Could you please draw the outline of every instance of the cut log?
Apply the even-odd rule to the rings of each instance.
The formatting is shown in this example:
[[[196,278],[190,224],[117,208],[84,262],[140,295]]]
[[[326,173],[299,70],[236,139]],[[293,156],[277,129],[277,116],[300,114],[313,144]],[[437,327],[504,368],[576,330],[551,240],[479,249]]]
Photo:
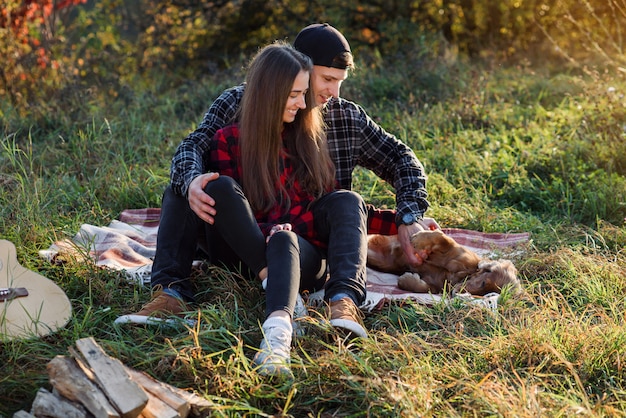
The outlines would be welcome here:
[[[36,418],[35,416],[23,410],[19,410],[13,414],[13,418]]]
[[[109,400],[116,408],[124,418],[136,418],[144,409],[148,401],[148,397],[146,393],[136,382],[132,381],[123,364],[118,360],[107,355],[91,336],[76,341],[76,346],[80,352],[85,362],[93,372],[99,386],[107,396]]]
[[[207,417],[209,412],[215,405],[209,401],[195,394],[179,388],[173,387],[176,393],[187,401],[190,407],[190,415],[194,417],[201,417],[199,418]]]
[[[144,417],[149,418],[181,418],[180,414],[166,403],[162,400],[158,398],[154,395],[148,392],[148,402],[146,406],[141,413]]]
[[[160,398],[168,403],[168,399],[175,399],[175,403],[179,402],[178,398],[182,399],[188,411],[188,416],[199,417],[201,418],[206,417],[208,413],[215,406],[211,402],[193,393],[165,383],[155,379],[143,372],[140,372],[127,367],[127,369],[133,380],[137,374],[143,375],[145,379],[149,379],[162,386],[167,389],[163,392],[155,393],[156,397],[169,392],[172,394],[166,396],[173,396],[176,398]],[[148,384],[145,380],[139,381],[138,381],[147,392],[151,391],[149,387],[144,386],[144,382]],[[180,417],[184,417],[182,413]],[[140,376],[139,379],[143,379]]]
[[[38,392],[30,413],[23,411],[16,412],[12,418],[88,418],[173,418],[208,417],[215,404],[195,394],[160,381],[143,372],[138,371],[124,365],[121,361],[107,355],[91,336],[77,341],[76,345],[68,348],[71,356],[57,356],[47,364],[47,368],[50,382],[53,388],[52,394],[43,388]]]
[[[31,414],[38,416],[50,418],[88,418],[87,412],[84,409],[61,397],[56,396],[43,388],[40,388],[31,407]]]
[[[126,367],[126,369],[133,381],[137,382],[149,395],[151,394],[165,403],[177,412],[181,418],[187,418],[190,411],[189,403],[177,393],[177,388],[157,380],[145,373]]]
[[[47,368],[50,382],[58,393],[69,400],[79,402],[90,412],[97,418],[119,418],[120,414],[116,411],[100,388],[86,376],[74,359],[64,356],[57,356],[47,364]]]
[[[182,418],[189,416],[198,417],[206,417],[208,413],[214,406],[211,402],[195,394],[179,388],[157,380],[145,373],[138,371],[126,366],[128,372],[132,379],[136,380],[147,392],[150,392],[164,401],[169,405],[178,411]]]

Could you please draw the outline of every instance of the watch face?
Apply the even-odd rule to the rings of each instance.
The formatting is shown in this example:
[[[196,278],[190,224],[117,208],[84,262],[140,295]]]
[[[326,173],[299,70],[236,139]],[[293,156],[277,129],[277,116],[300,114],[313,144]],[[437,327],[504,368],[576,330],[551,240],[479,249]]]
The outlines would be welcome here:
[[[402,216],[402,221],[405,225],[409,225],[415,222],[415,216],[411,214],[406,214]]]

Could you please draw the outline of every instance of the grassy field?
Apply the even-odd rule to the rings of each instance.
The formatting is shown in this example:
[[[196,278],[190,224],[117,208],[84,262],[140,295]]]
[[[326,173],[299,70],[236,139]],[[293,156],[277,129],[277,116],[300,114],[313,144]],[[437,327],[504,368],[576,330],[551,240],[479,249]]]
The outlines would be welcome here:
[[[80,339],[92,335],[107,352],[131,366],[178,387],[189,389],[215,403],[215,416],[373,417],[456,416],[556,417],[573,415],[589,417],[626,416],[626,330],[624,323],[626,308],[626,83],[622,72],[611,70],[559,70],[528,66],[506,67],[443,63],[426,67],[399,62],[382,70],[361,68],[344,85],[343,96],[363,104],[371,116],[413,148],[429,173],[430,215],[444,227],[458,227],[490,232],[530,232],[533,240],[527,251],[514,259],[525,291],[521,297],[501,296],[496,314],[476,306],[452,305],[390,307],[365,319],[372,336],[349,347],[321,338],[323,331],[314,329],[296,342],[293,352],[294,385],[272,385],[257,377],[249,362],[260,339],[259,321],[263,313],[263,298],[256,284],[238,282],[236,274],[214,269],[194,279],[201,290],[198,326],[192,329],[114,326],[116,316],[136,310],[151,297],[147,288],[127,282],[123,275],[84,264],[50,265],[37,254],[56,240],[73,236],[82,223],[106,225],[126,208],[158,207],[169,173],[169,163],[178,143],[198,122],[213,98],[225,87],[241,80],[233,71],[173,86],[166,80],[138,83],[119,93],[118,99],[103,106],[93,91],[81,91],[67,97],[63,107],[50,104],[44,117],[23,119],[3,105],[0,164],[0,237],[16,244],[20,263],[56,281],[69,295],[75,313],[67,327],[44,339],[0,342],[0,416],[10,417],[15,410],[29,409],[38,387],[49,387],[45,364]],[[368,172],[359,171],[354,184],[370,203],[393,206],[393,191]]]

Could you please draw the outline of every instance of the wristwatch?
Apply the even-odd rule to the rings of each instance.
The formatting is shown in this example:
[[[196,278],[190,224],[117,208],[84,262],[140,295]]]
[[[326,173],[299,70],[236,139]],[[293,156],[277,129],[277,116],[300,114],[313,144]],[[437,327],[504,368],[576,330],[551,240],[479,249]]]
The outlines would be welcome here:
[[[410,225],[419,221],[422,217],[417,215],[413,213],[407,213],[402,216],[399,224]]]

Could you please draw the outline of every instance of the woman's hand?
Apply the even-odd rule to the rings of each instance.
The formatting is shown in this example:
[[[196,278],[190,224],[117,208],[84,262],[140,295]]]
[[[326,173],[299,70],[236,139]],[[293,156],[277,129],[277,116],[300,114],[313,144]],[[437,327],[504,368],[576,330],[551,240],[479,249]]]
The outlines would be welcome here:
[[[285,231],[290,231],[292,230],[292,226],[289,222],[284,224],[277,224],[273,226],[270,230],[268,237],[266,239],[266,243],[268,243],[270,239],[276,232],[284,230]]]

